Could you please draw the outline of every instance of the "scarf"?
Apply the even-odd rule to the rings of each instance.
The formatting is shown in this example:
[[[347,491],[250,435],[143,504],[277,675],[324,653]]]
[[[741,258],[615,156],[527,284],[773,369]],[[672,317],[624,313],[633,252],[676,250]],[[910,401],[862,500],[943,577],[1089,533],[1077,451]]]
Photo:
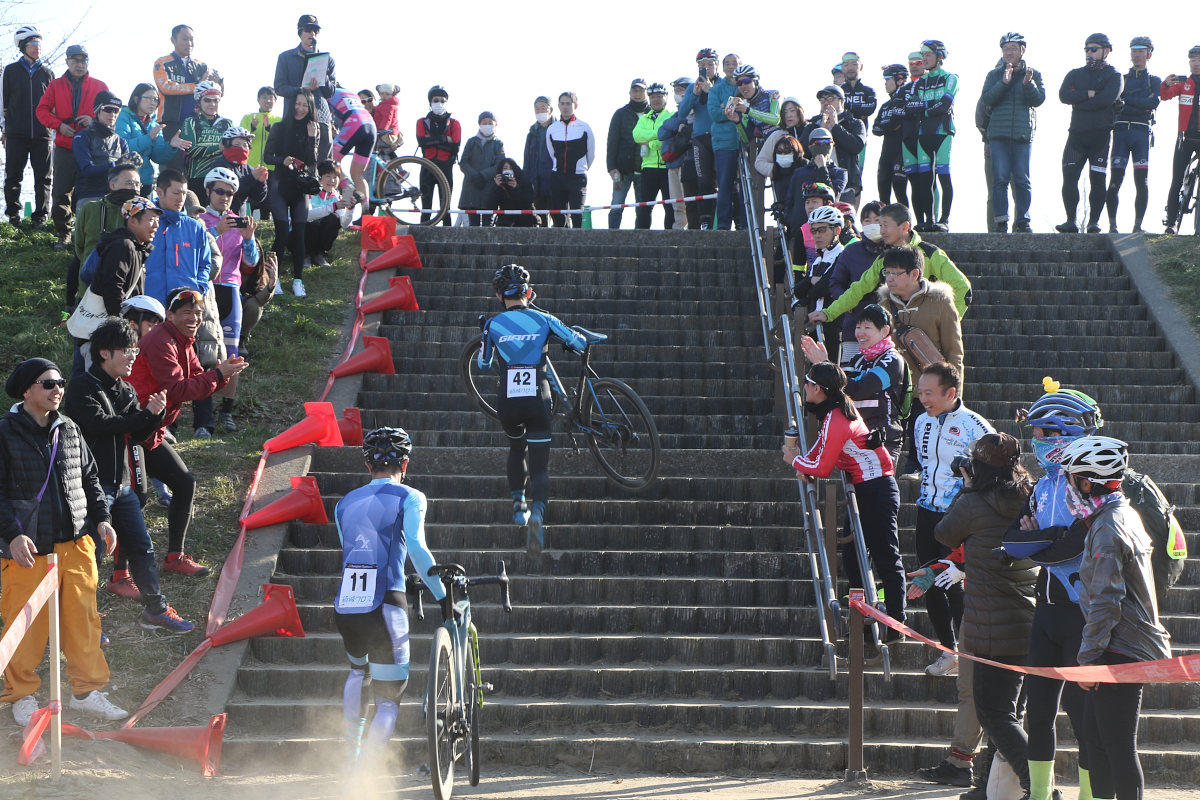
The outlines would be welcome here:
[[[860,352],[866,361],[871,361],[894,347],[894,345],[890,337],[883,338],[875,344],[865,348],[860,348]]]

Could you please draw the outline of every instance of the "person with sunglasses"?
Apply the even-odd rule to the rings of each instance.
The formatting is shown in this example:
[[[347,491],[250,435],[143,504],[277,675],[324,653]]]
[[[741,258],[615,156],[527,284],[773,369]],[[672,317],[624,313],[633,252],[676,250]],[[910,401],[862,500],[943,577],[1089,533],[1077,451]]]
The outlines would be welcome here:
[[[166,391],[167,404],[162,422],[144,441],[146,466],[151,477],[159,479],[171,489],[172,499],[168,515],[168,549],[162,569],[193,577],[204,577],[211,571],[184,552],[186,533],[192,517],[196,480],[174,448],[164,439],[166,429],[177,419],[184,402],[209,398],[247,367],[245,360],[234,355],[208,371],[202,367],[193,346],[204,312],[205,295],[196,289],[180,287],[170,291],[165,304],[166,320],[149,331],[139,341],[140,354],[134,365],[130,380],[143,404],[160,391]]]
[[[284,102],[281,116],[283,120],[291,119],[293,104],[303,89],[311,93],[310,107],[319,127],[318,154],[312,165],[329,158],[332,145],[332,114],[329,103],[337,84],[336,66],[332,55],[319,51],[317,40],[322,28],[314,14],[303,14],[298,18],[297,25],[298,46],[278,54],[274,77],[274,89]],[[324,75],[306,78],[308,60],[319,55],[326,60]]]
[[[1106,177],[1110,140],[1116,117],[1114,106],[1122,87],[1122,77],[1107,61],[1113,45],[1104,33],[1095,33],[1086,38],[1084,49],[1087,64],[1067,72],[1059,91],[1059,101],[1071,107],[1071,121],[1062,159],[1063,182],[1062,197],[1067,220],[1054,228],[1061,233],[1079,233],[1076,217],[1080,198],[1078,183],[1084,167],[1089,166],[1089,210],[1086,229],[1088,233],[1100,233],[1099,219],[1106,203]]]
[[[111,676],[101,648],[101,629],[96,597],[98,579],[95,548],[98,540],[111,555],[117,542],[95,460],[77,425],[60,411],[66,382],[56,364],[44,358],[31,358],[18,364],[5,382],[6,393],[17,402],[0,421],[0,614],[6,626],[14,623],[45,576],[49,553],[58,555],[61,645],[70,666],[66,674],[72,691],[67,707],[109,721],[123,719],[128,713],[110,702],[102,690]],[[14,719],[19,726],[27,725],[39,705],[35,694],[42,682],[37,670],[46,655],[49,628],[46,614],[38,616],[13,653],[4,670],[4,686],[0,701],[11,703]]]
[[[169,137],[164,135],[165,127],[157,118],[160,102],[160,95],[153,85],[146,83],[139,83],[132,92],[128,103],[119,113],[115,127],[116,133],[126,141],[130,151],[138,153],[142,160],[138,173],[144,192],[147,196],[153,186],[155,175],[154,164],[166,165],[175,157],[176,151]]]

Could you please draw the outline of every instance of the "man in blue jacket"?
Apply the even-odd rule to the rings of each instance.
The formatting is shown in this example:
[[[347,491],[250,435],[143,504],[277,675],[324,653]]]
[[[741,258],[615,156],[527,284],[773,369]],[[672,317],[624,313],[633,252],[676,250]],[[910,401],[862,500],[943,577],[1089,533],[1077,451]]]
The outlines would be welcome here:
[[[711,195],[716,189],[711,136],[712,121],[707,104],[708,96],[716,77],[717,53],[714,48],[702,48],[697,55],[698,78],[690,87],[680,103],[676,117],[685,119],[692,115],[692,134],[691,153],[696,179],[696,195]],[[715,208],[715,200],[698,201],[698,207],[694,212],[689,212],[689,227],[708,229],[711,225]],[[699,218],[693,221],[693,213]]]
[[[42,37],[35,27],[26,24],[14,31],[14,40],[22,57],[4,68],[2,82],[0,120],[0,133],[5,149],[5,214],[14,228],[19,224],[21,216],[20,191],[26,162],[30,163],[33,173],[35,205],[31,220],[35,227],[42,225],[49,213],[52,182],[51,177],[51,154],[52,132],[36,118],[35,110],[54,75],[40,59]]]
[[[1153,54],[1153,45],[1150,37],[1138,36],[1130,41],[1132,67],[1124,77],[1124,86],[1117,102],[1119,108],[1113,132],[1110,158],[1111,176],[1106,197],[1110,233],[1117,233],[1118,194],[1131,158],[1135,188],[1135,211],[1133,233],[1141,232],[1141,225],[1148,203],[1148,159],[1152,136],[1151,126],[1155,123],[1154,112],[1160,102],[1161,79],[1148,72],[1147,63]]]
[[[530,126],[526,140],[522,168],[532,187],[533,205],[535,209],[550,209],[551,177],[553,173],[552,159],[546,145],[547,130],[554,120],[551,103],[547,96],[538,96],[534,103],[535,123]],[[543,227],[550,227],[550,221],[546,215],[538,215],[539,224]]]

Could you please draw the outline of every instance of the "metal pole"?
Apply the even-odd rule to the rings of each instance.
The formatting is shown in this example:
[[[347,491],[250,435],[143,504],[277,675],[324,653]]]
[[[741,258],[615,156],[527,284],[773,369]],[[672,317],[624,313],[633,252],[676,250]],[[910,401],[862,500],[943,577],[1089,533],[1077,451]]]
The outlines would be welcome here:
[[[835,577],[838,573],[837,560],[839,552],[838,543],[838,524],[837,485],[832,481],[825,481],[825,502],[824,529],[820,535],[824,537],[828,574]],[[831,630],[834,631],[833,637],[836,642],[838,632],[842,627],[835,622],[831,622]]]
[[[860,785],[868,781],[863,752],[864,732],[863,682],[864,668],[864,617],[854,606],[854,600],[865,601],[865,593],[863,589],[850,589],[850,606],[849,648],[850,658],[849,685],[849,735],[847,759],[847,767],[844,777],[844,784]]]
[[[53,572],[54,576],[55,589],[49,600],[50,696],[49,708],[51,721],[50,726],[51,778],[56,780],[60,778],[62,773],[62,763],[61,668],[60,613],[59,602],[61,582],[58,555],[52,552],[48,557],[48,572]]]

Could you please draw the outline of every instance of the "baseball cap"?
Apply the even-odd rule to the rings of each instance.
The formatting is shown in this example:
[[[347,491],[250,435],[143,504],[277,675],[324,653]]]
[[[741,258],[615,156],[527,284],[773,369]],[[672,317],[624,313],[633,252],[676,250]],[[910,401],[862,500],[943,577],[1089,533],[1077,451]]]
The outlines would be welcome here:
[[[845,97],[844,92],[840,87],[834,84],[831,84],[818,91],[816,95],[818,100],[824,95],[830,94],[834,94],[840,99],[844,100]]]
[[[644,89],[647,88],[647,84],[645,80],[641,78],[634,78],[630,85],[630,89],[634,88],[639,87]]]
[[[312,26],[320,30],[320,24],[319,24],[316,16],[312,14],[304,14],[299,17],[297,24],[298,31],[308,26]]]
[[[672,82],[671,86],[686,86],[691,84],[692,80],[685,76],[680,76]]]
[[[65,57],[68,59],[75,57],[81,57],[87,59],[89,56],[88,52],[85,46],[81,45],[70,45],[66,50]]]

